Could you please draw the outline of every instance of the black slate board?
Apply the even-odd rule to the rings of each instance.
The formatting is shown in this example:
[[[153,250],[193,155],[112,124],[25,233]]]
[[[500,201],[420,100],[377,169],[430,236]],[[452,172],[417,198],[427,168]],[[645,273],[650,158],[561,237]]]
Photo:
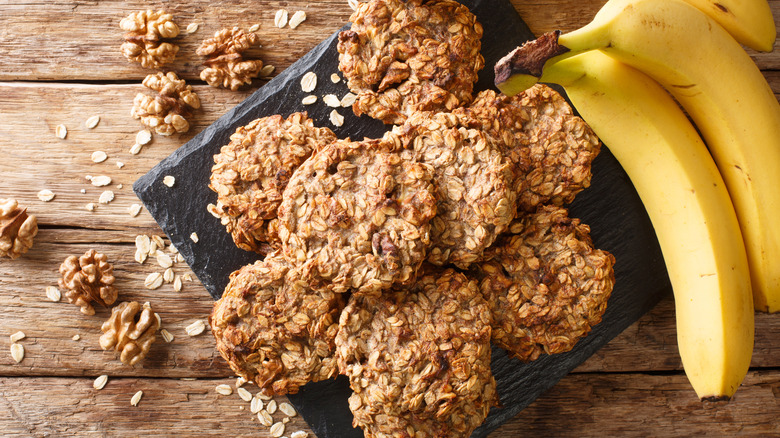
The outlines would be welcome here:
[[[332,84],[330,74],[338,71],[337,32],[321,43],[298,61],[157,165],[134,184],[133,189],[215,300],[220,297],[231,272],[258,259],[258,255],[237,249],[219,221],[207,212],[205,205],[216,202],[216,194],[207,188],[213,157],[236,129],[256,118],[274,114],[286,115],[306,109],[318,126],[329,126],[341,138],[379,137],[389,127],[365,116],[358,119],[349,109],[339,109],[345,120],[344,126],[335,129],[329,122],[330,108],[323,104],[321,96],[330,93],[342,96],[348,91],[344,82]],[[571,215],[590,225],[595,246],[609,251],[616,256],[616,285],[603,321],[569,353],[547,356],[526,365],[508,357],[502,350],[494,349],[492,369],[497,381],[502,407],[493,409],[483,425],[474,432],[473,437],[484,437],[520,411],[655,305],[662,295],[671,289],[655,234],[639,198],[625,173],[608,150],[604,147],[593,165],[593,185],[579,195],[571,207]],[[351,427],[352,416],[346,402],[350,392],[345,377],[334,380],[308,384],[289,398],[319,438],[339,438],[362,437],[362,431]],[[476,91],[493,87],[493,66],[500,57],[533,36],[507,0],[464,0],[485,28],[481,49],[487,66],[481,73]],[[300,90],[300,77],[309,70],[317,73],[319,80],[315,92],[320,98],[317,104],[305,107],[299,103],[306,94]],[[176,183],[171,189],[161,182],[164,175],[174,175]],[[198,233],[199,243],[194,243],[189,237],[192,232]]]

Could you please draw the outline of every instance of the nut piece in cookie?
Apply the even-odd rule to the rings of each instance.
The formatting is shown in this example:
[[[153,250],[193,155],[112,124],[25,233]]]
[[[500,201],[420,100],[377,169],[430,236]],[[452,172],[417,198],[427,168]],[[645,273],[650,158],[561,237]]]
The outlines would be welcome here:
[[[307,265],[306,274],[325,281],[334,292],[377,293],[394,285],[407,285],[414,281],[418,269],[425,258],[429,244],[430,222],[435,213],[436,201],[433,194],[432,169],[427,165],[405,161],[392,145],[381,140],[365,140],[360,142],[338,141],[329,145],[303,163],[294,173],[283,194],[283,201],[279,209],[279,235],[285,256],[296,263]]]
[[[452,269],[427,271],[410,289],[387,292],[378,298],[353,296],[341,316],[336,344],[340,372],[349,378],[353,394],[349,399],[349,406],[354,415],[353,425],[362,427],[366,437],[467,437],[486,417],[491,406],[496,404],[496,384],[490,369],[491,353],[491,324],[489,306],[479,292],[477,284]]]
[[[134,365],[143,359],[149,351],[152,344],[156,339],[156,333],[159,328],[159,321],[148,302],[142,306],[137,302],[123,302],[112,309],[112,313],[108,320],[100,327],[103,333],[99,339],[99,344],[103,350],[113,349],[120,353],[120,360],[127,365]]]
[[[436,217],[432,220],[431,245],[427,260],[436,265],[454,264],[463,269],[482,258],[483,251],[493,243],[499,233],[503,232],[514,218],[516,210],[513,166],[504,156],[500,147],[495,144],[480,130],[461,127],[457,117],[450,113],[422,113],[412,114],[404,125],[396,127],[388,139],[396,135],[404,149],[402,153],[405,159],[430,165],[434,170],[434,182],[438,202]]]
[[[162,10],[156,11],[149,10],[132,13],[120,21],[120,28],[128,33],[124,34],[125,41],[121,47],[122,53],[128,60],[139,63],[146,68],[159,68],[173,61],[179,49],[177,45],[165,41],[165,39],[175,38],[179,33],[179,27],[173,22],[172,15]]]
[[[0,199],[0,257],[7,257],[11,259],[16,259],[26,252],[32,247],[34,237],[38,234],[37,216],[27,214],[27,209],[19,207],[17,200],[8,198],[10,199]]]
[[[217,203],[208,205],[209,211],[222,222],[238,247],[248,251],[254,251],[264,255],[280,246],[276,230],[277,210],[282,201],[282,194],[293,172],[313,153],[336,140],[335,134],[327,128],[317,128],[305,113],[294,113],[285,119],[277,115],[257,119],[245,126],[240,127],[231,135],[229,144],[221,148],[220,153],[214,156],[215,164],[212,168],[209,187],[218,194]]]
[[[502,236],[486,254],[492,260],[477,265],[475,272],[486,300],[491,303],[494,322],[492,336],[496,345],[507,350],[511,355],[525,361],[536,360],[541,353],[554,354],[568,351],[601,320],[614,285],[614,257],[608,252],[593,248],[589,227],[569,217],[566,209],[554,206],[544,206],[534,213],[521,217],[510,226],[510,234]]]
[[[117,300],[117,291],[114,286],[115,278],[113,274],[113,266],[109,263],[105,254],[98,253],[92,248],[80,257],[72,256],[67,257],[61,265],[59,269],[61,276],[58,282],[60,288],[64,290],[64,294],[70,303],[79,306],[82,313],[88,315],[94,315],[95,311],[91,303],[96,302],[107,308]]]
[[[200,74],[200,79],[215,87],[222,87],[235,91],[244,84],[251,84],[253,78],[259,75],[263,67],[263,62],[259,60],[245,60],[243,52],[258,44],[258,36],[254,33],[246,33],[238,27],[230,29],[223,29],[215,33],[214,37],[204,40],[196,52],[198,56],[207,57],[203,63],[205,67]]]
[[[338,316],[344,306],[342,296],[323,289],[313,290],[308,283],[302,281],[300,273],[280,256],[272,253],[265,260],[248,265],[233,273],[221,299],[216,302],[209,320],[220,353],[239,376],[256,383],[263,393],[270,396],[297,392],[299,387],[310,381],[314,382],[328,379],[336,375],[336,361],[334,355],[334,340],[338,327]]]
[[[188,131],[190,126],[187,120],[192,114],[193,110],[200,108],[199,98],[190,85],[188,85],[173,72],[150,74],[144,80],[142,85],[158,93],[154,97],[140,92],[135,97],[131,115],[136,119],[140,119],[144,125],[154,129],[157,134],[168,136],[177,133],[184,133]]]
[[[484,130],[505,148],[504,153],[516,167],[517,179],[518,206],[521,211],[532,212],[541,204],[563,205],[572,202],[576,194],[589,186],[591,179],[591,164],[600,151],[600,143],[597,136],[582,119],[573,114],[572,108],[559,93],[546,85],[538,84],[524,92],[511,97],[488,90],[479,93],[468,108],[459,108],[453,111],[465,126]]]
[[[360,4],[350,18],[351,29],[340,33],[338,46],[339,56],[339,68],[347,79],[350,90],[359,96],[352,108],[357,116],[365,114],[389,124],[400,124],[415,111],[442,111],[468,104],[472,98],[473,85],[477,80],[477,74],[485,64],[480,52],[483,29],[469,9],[453,0],[372,0]]]

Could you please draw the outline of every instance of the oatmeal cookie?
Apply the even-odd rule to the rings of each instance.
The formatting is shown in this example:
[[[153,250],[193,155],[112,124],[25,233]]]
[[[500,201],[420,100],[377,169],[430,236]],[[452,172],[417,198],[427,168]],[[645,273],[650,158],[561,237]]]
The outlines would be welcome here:
[[[376,293],[395,284],[407,285],[414,281],[417,270],[424,259],[429,245],[430,221],[436,209],[430,166],[406,161],[383,140],[365,140],[361,142],[338,141],[326,147],[306,161],[296,170],[283,194],[283,201],[279,209],[279,234],[285,256],[296,263],[307,264],[307,271],[315,277],[327,280],[328,287],[337,292]]]
[[[396,127],[392,133],[399,138],[405,159],[424,163],[433,167],[437,200],[437,213],[432,222],[431,239],[428,261],[437,265],[453,264],[464,269],[472,263],[481,259],[483,251],[492,244],[499,233],[503,232],[515,216],[516,193],[513,186],[515,178],[512,165],[503,155],[501,149],[479,130],[459,127],[457,117],[450,113],[421,113],[414,113],[404,125]]]
[[[269,396],[296,393],[299,387],[310,381],[325,380],[335,376],[337,369],[334,354],[334,340],[338,327],[338,317],[344,306],[342,296],[320,288],[314,289],[307,283],[300,280],[300,273],[279,255],[271,254],[266,259],[244,267],[233,273],[221,299],[216,302],[209,320],[220,353],[236,374],[256,383],[263,393]]]
[[[353,393],[349,400],[349,406],[354,415],[353,425],[362,427],[366,437],[467,437],[486,417],[491,406],[497,404],[496,384],[491,372],[491,324],[489,307],[479,292],[477,284],[453,269],[439,270],[431,269],[407,290],[395,290],[378,297],[352,297],[340,318],[336,350],[340,372],[348,377]]]
[[[589,187],[591,179],[591,163],[599,153],[601,145],[596,135],[584,121],[574,114],[571,107],[559,93],[544,84],[538,84],[524,92],[511,97],[488,90],[479,93],[469,108],[459,108],[453,111],[467,127],[482,129],[504,147],[504,154],[515,164],[519,177],[517,181],[518,205],[521,211],[532,212],[540,205],[545,204],[563,205],[572,202],[576,194]]]
[[[468,104],[472,99],[473,86],[477,79],[477,74],[484,65],[484,58],[480,55],[482,28],[468,8],[452,0],[373,0],[360,4],[351,17],[352,29],[340,32],[338,45],[340,68],[348,82],[349,89],[359,97],[352,108],[356,115],[366,114],[389,124],[401,124],[412,112],[451,110],[456,107]]]
[[[608,252],[593,248],[589,227],[578,220],[569,217],[566,209],[554,206],[544,206],[534,213],[521,217],[510,226],[511,234],[503,236],[486,253],[492,260],[478,265],[474,273],[480,280],[480,287],[487,301],[491,304],[494,321],[492,336],[496,345],[507,350],[513,356],[525,361],[536,360],[541,353],[554,354],[568,351],[601,320],[614,284],[614,257]]]
[[[279,246],[276,225],[277,210],[282,200],[282,193],[295,169],[311,155],[336,139],[335,134],[327,128],[317,128],[305,113],[294,113],[285,119],[278,115],[261,118],[237,129],[228,145],[222,147],[220,153],[215,155],[209,187],[218,194],[217,205],[209,204],[209,211],[220,219],[238,247],[248,251],[254,251],[264,255]]]

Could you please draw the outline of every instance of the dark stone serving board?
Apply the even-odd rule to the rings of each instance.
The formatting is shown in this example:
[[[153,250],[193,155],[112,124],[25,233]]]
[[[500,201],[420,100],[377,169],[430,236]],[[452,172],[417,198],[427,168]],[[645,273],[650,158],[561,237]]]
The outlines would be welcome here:
[[[322,96],[331,92],[341,98],[348,90],[343,80],[335,85],[329,79],[331,74],[338,71],[337,34],[333,34],[299,60],[169,156],[134,184],[134,190],[215,300],[220,297],[231,272],[258,259],[259,255],[238,249],[217,219],[206,211],[207,204],[216,202],[216,195],[207,187],[214,156],[237,128],[263,116],[306,110],[318,126],[328,126],[341,138],[379,137],[389,127],[365,116],[358,118],[347,107],[339,110],[345,118],[344,126],[336,128],[329,122],[330,108],[322,104]],[[595,246],[612,252],[616,258],[616,285],[602,322],[569,353],[543,357],[527,365],[510,358],[501,350],[494,348],[492,367],[501,401],[501,407],[492,409],[484,424],[474,432],[473,437],[484,437],[519,412],[568,373],[644,314],[671,288],[654,231],[640,200],[627,176],[608,149],[604,148],[594,164],[592,186],[580,194],[571,206],[571,215],[590,225]],[[290,398],[319,438],[339,438],[362,437],[362,431],[351,427],[352,416],[346,403],[350,392],[345,377],[334,380],[308,384]],[[533,35],[507,0],[464,0],[485,28],[481,48],[487,67],[481,72],[476,91],[493,87],[493,66],[498,59]],[[304,106],[299,102],[306,94],[300,89],[300,77],[309,70],[317,73],[319,81],[314,93],[321,97],[315,105]],[[164,175],[174,175],[177,184],[170,188],[161,183]],[[189,238],[192,231],[198,234],[199,242],[195,243]]]

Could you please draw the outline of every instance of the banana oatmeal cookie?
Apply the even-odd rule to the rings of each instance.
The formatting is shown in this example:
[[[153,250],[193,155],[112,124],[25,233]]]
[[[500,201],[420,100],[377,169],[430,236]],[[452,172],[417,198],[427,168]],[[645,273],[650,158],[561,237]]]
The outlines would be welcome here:
[[[608,252],[594,248],[589,234],[591,229],[577,219],[569,218],[567,209],[554,206],[543,206],[536,213],[524,215],[510,226],[510,234],[502,236],[485,254],[492,260],[479,264],[474,271],[476,278],[480,279],[480,288],[491,306],[494,320],[492,336],[494,344],[505,349],[513,356],[525,361],[536,360],[541,353],[554,354],[568,351],[600,321],[605,311],[614,283],[614,257]]]
[[[208,206],[210,212],[220,219],[238,247],[248,251],[254,251],[264,255],[279,247],[276,225],[277,210],[282,201],[282,193],[295,169],[311,155],[337,139],[329,128],[317,128],[305,113],[294,113],[285,119],[278,115],[261,118],[237,129],[230,139],[230,143],[222,147],[220,153],[215,155],[209,187],[218,194],[217,203]]]
[[[517,179],[518,206],[521,211],[532,212],[542,204],[562,205],[572,202],[576,194],[589,187],[591,179],[591,164],[600,151],[600,143],[597,136],[583,120],[574,114],[572,108],[559,93],[544,84],[538,84],[524,92],[511,97],[488,90],[480,92],[469,107],[453,110],[466,127],[482,129],[505,148],[504,153],[512,162],[522,177]]]
[[[404,125],[396,127],[388,139],[395,137],[404,149],[402,154],[406,160],[429,164],[434,170],[434,183],[438,200],[436,217],[432,220],[431,243],[427,261],[437,265],[453,264],[464,269],[474,262],[481,260],[484,250],[492,244],[499,233],[503,232],[514,218],[516,198],[513,167],[503,155],[501,149],[479,130],[460,127],[456,116],[450,113],[436,113],[420,112],[412,115]]]
[[[480,52],[483,28],[467,7],[452,0],[372,0],[360,4],[350,18],[352,29],[340,32],[338,45],[340,68],[348,82],[349,89],[359,97],[352,108],[356,115],[366,114],[389,124],[401,124],[414,111],[442,111],[468,104],[472,99],[473,86],[477,79],[477,74],[485,64]]]
[[[430,221],[436,211],[431,166],[405,161],[392,145],[382,140],[365,140],[360,142],[336,141],[313,155],[296,170],[285,189],[279,212],[279,235],[285,256],[293,262],[307,265],[304,273],[326,281],[327,287],[336,292],[377,293],[394,285],[407,285],[415,280],[416,272],[425,258],[430,241]]]
[[[467,437],[486,417],[491,406],[497,405],[496,384],[491,372],[491,324],[489,306],[480,293],[477,284],[453,269],[433,270],[426,272],[409,290],[395,290],[378,297],[352,297],[341,316],[336,341],[336,350],[340,372],[349,378],[353,393],[349,400],[349,406],[354,415],[353,425],[361,427],[367,437]]]
[[[221,299],[216,302],[209,320],[220,353],[237,375],[256,383],[263,393],[270,396],[296,393],[299,387],[310,381],[314,382],[331,378],[337,373],[334,351],[334,340],[338,327],[338,316],[344,306],[342,296],[319,288],[315,290],[300,279],[300,273],[279,255],[271,254],[266,259],[244,267],[233,273]]]

